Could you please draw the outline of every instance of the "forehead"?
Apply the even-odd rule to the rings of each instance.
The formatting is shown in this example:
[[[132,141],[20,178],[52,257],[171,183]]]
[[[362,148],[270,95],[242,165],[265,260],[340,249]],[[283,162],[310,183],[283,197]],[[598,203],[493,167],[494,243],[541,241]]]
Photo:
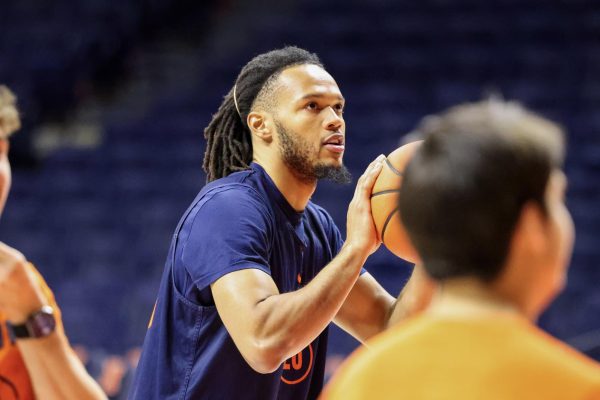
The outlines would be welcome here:
[[[292,101],[298,100],[308,95],[323,96],[329,96],[342,98],[341,92],[337,84],[331,75],[322,68],[316,65],[306,64],[295,66],[283,70],[278,78],[281,94],[287,96]]]

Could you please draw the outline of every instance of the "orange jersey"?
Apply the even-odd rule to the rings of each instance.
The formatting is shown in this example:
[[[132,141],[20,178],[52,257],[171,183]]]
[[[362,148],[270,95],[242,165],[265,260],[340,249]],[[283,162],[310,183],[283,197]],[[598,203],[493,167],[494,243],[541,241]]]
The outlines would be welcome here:
[[[0,311],[0,328],[1,332],[0,347],[0,400],[11,400],[15,399],[24,400],[31,400],[35,399],[34,392],[24,362],[18,349],[8,333],[5,316]],[[63,329],[60,316],[60,312],[55,301],[53,294],[43,278],[30,263],[29,266],[34,272],[37,278],[39,284],[47,298],[49,303],[55,310],[55,316],[57,320],[57,329],[61,330]]]
[[[583,399],[587,400],[600,399],[600,365],[561,342],[545,333],[523,318],[515,316],[498,315],[482,318],[457,318],[429,316],[425,314],[414,318],[380,335],[352,355],[342,366],[322,395],[322,399],[409,399],[413,400],[426,399],[496,400],[503,399]]]

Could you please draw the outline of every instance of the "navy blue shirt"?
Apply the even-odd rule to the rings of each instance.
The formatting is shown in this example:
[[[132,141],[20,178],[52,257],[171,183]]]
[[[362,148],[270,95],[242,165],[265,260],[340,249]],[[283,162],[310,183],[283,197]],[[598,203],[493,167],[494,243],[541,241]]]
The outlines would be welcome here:
[[[226,274],[248,268],[258,269],[270,275],[281,293],[295,291],[308,282],[335,257],[343,243],[339,230],[325,210],[310,202],[302,213],[296,212],[290,205],[261,166],[253,162],[251,169],[235,173],[206,185],[183,216],[173,236],[155,307],[145,340],[130,399],[315,399],[322,389],[327,345],[327,329],[299,354],[286,361],[272,374],[258,374],[248,365],[233,342],[217,312],[209,285]]]

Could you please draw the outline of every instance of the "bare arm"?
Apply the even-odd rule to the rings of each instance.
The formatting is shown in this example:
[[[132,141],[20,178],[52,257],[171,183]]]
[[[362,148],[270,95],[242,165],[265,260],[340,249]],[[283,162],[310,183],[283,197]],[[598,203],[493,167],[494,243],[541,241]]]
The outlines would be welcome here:
[[[87,373],[85,369],[70,347],[68,340],[61,327],[57,327],[56,331],[44,338],[17,339],[17,346],[25,363],[36,397],[40,399],[59,400],[90,400],[107,399],[100,388]],[[0,308],[11,323],[19,324],[25,321],[29,315],[48,303],[48,299],[44,294],[37,279],[34,267],[26,261],[25,257],[19,252],[0,242]]]
[[[389,318],[396,302],[396,300],[368,273],[364,273],[357,281],[343,305],[334,320],[335,323],[358,340],[363,342],[385,329]]]
[[[71,348],[67,338],[64,333],[58,331],[45,338],[35,339],[21,339],[16,342],[25,363],[37,398],[41,399],[80,400],[95,400],[106,399],[106,396],[95,381],[91,378]]]
[[[370,338],[391,326],[422,310],[429,304],[434,291],[434,284],[425,274],[421,266],[415,265],[412,275],[396,300],[369,274],[365,273],[359,278],[334,320],[336,324],[363,343]]]
[[[325,329],[337,313],[354,284],[366,259],[379,245],[376,236],[372,234],[372,219],[370,213],[369,197],[372,187],[381,167],[381,157],[370,165],[358,182],[354,196],[348,210],[348,236],[345,244],[339,254],[310,282],[304,287],[294,292],[280,294],[271,277],[259,270],[242,270],[225,275],[211,285],[212,292],[218,312],[233,340],[243,356],[252,368],[261,373],[268,373],[277,369],[283,361],[302,350]]]
[[[401,292],[393,306],[391,311],[385,329],[392,326],[404,319],[422,311],[429,305],[436,289],[436,285],[434,281],[426,275],[422,265],[418,264],[414,266],[411,277]]]
[[[286,359],[299,352],[320,334],[334,317],[355,282],[366,256],[347,247],[306,286],[294,292],[280,294],[271,277],[262,271],[253,269],[238,271],[224,276],[212,285],[213,296],[220,316],[239,350],[251,367],[262,374],[274,371]]]

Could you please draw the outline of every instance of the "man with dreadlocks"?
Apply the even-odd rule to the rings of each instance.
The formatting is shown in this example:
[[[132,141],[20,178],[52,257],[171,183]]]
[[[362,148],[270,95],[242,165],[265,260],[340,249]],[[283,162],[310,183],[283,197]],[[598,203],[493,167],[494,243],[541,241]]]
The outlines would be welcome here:
[[[323,386],[328,324],[333,321],[362,341],[385,329],[390,322],[407,314],[406,295],[400,305],[361,266],[379,245],[370,211],[370,193],[384,157],[379,156],[359,179],[347,216],[347,236],[345,242],[327,211],[309,201],[320,178],[349,183],[349,174],[342,162],[345,138],[344,99],[335,81],[326,71],[316,55],[295,47],[287,47],[257,56],[245,66],[205,132],[207,143],[204,165],[209,181],[183,216],[174,234],[130,399],[311,399],[317,397]]]

